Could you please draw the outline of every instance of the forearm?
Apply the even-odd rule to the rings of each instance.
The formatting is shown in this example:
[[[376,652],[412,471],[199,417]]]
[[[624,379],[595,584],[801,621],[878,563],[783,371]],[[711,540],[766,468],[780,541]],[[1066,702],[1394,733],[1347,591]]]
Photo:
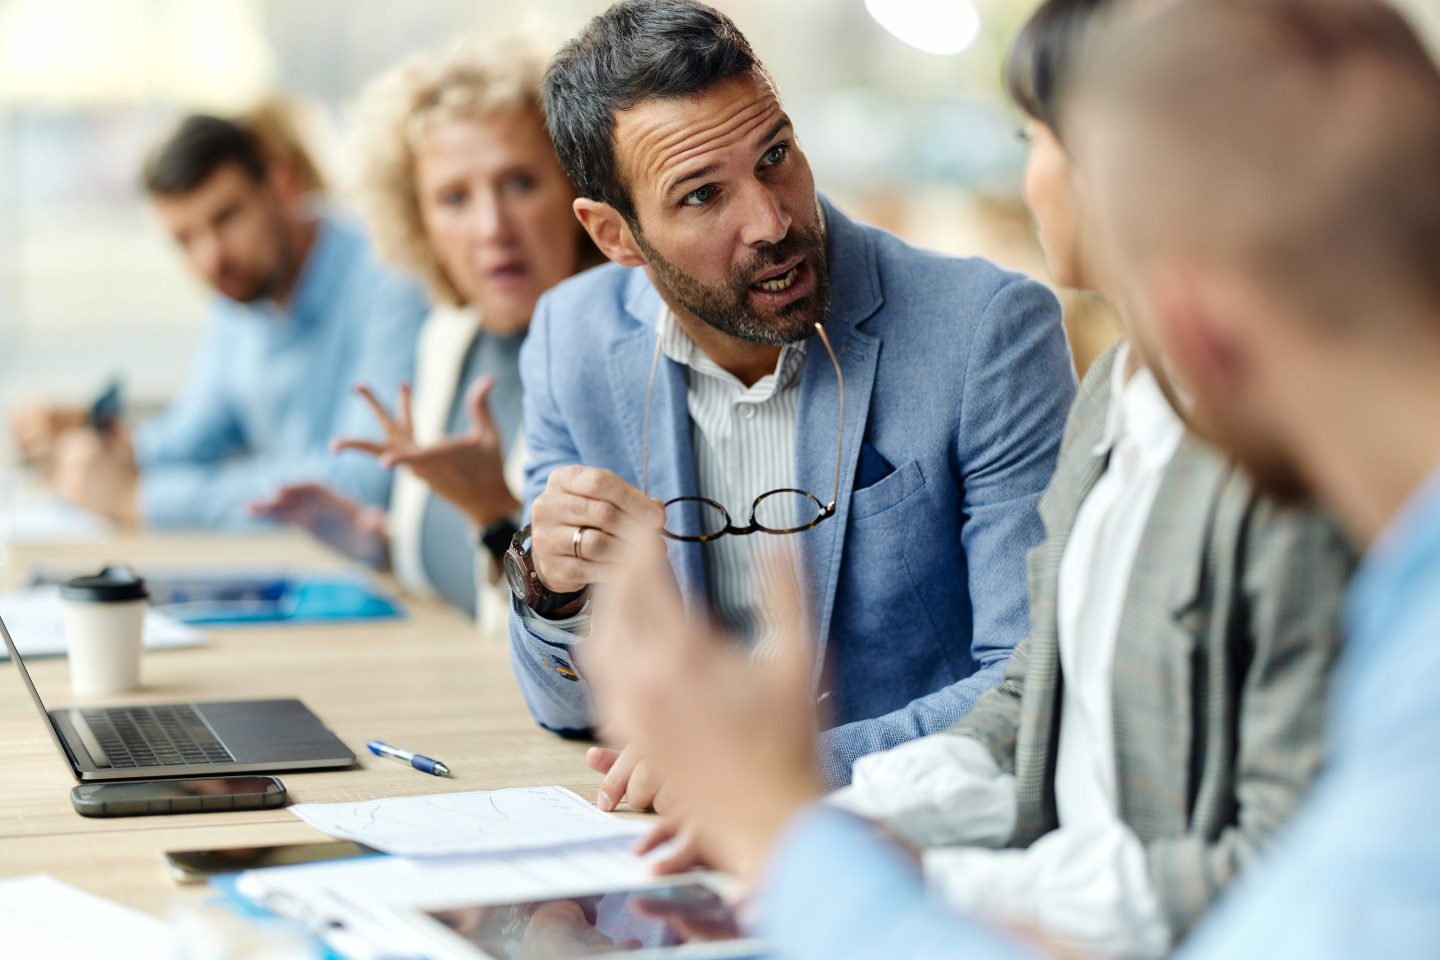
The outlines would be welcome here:
[[[1020,960],[1036,956],[1023,946],[949,909],[927,896],[921,876],[906,853],[874,829],[838,811],[813,808],[793,819],[773,851],[759,887],[760,930],[779,956],[792,960],[867,960],[882,957],[892,960]]]
[[[280,486],[297,483],[317,483],[329,486],[360,503],[384,504],[388,499],[390,475],[374,467],[369,501],[360,499],[353,485],[348,487],[338,482],[331,453],[321,449],[305,454],[275,452],[265,455],[235,456],[213,463],[179,463],[142,465],[140,475],[141,510],[145,524],[158,528],[235,528],[253,526],[259,522],[250,514],[250,504],[270,498]]]

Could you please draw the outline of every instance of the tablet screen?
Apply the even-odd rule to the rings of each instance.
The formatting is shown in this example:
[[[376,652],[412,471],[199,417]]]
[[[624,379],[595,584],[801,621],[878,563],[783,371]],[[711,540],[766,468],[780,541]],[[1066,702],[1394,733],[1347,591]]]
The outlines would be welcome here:
[[[739,940],[743,936],[731,908],[710,888],[693,882],[669,886],[513,904],[425,911],[432,917],[469,943],[495,958],[578,957],[619,955],[676,946]]]

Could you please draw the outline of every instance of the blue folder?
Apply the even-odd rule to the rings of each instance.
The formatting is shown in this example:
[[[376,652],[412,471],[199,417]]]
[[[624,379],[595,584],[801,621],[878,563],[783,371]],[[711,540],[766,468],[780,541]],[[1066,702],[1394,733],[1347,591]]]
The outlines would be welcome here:
[[[159,577],[147,580],[154,606],[181,621],[191,625],[214,626],[273,623],[321,623],[402,618],[404,611],[398,602],[380,592],[364,580],[348,575],[305,574],[292,576],[239,578],[230,579],[213,577],[189,579]]]
[[[187,624],[202,626],[249,625],[271,623],[329,623],[403,618],[405,610],[398,601],[379,591],[366,577],[342,571],[328,573],[275,570],[228,573],[221,571],[191,573],[172,570],[143,575],[154,607]],[[31,582],[36,585],[62,582],[69,577],[42,569],[35,571]]]

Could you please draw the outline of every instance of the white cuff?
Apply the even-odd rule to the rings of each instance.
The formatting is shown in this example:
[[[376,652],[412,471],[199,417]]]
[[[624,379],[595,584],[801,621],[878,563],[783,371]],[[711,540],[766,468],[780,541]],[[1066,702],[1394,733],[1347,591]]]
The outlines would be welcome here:
[[[588,596],[580,611],[572,616],[558,620],[547,619],[538,614],[517,599],[513,601],[525,628],[544,641],[561,646],[570,646],[582,639],[588,633],[591,614],[591,602]]]
[[[923,847],[957,844],[1000,846],[1013,834],[1017,814],[1014,777],[1001,772],[989,750],[975,738],[944,733],[921,738],[887,751],[862,757],[854,764],[852,784],[826,798],[831,805],[882,823],[910,842]]]

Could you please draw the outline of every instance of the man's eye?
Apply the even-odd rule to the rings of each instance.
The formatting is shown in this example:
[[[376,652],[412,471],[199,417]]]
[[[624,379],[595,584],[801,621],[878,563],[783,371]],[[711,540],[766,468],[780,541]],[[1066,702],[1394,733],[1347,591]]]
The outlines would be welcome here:
[[[455,190],[444,192],[440,199],[441,204],[446,206],[457,207],[463,205],[466,198],[463,191]]]
[[[788,147],[784,144],[777,144],[771,148],[763,155],[762,160],[763,164],[767,166],[775,166],[783,162],[786,158],[788,154]]]
[[[697,207],[705,205],[714,197],[716,190],[713,186],[708,185],[697,189],[686,195],[682,200],[681,206]]]
[[[528,193],[537,187],[536,179],[532,176],[527,174],[521,174],[510,178],[506,183],[506,187],[513,193],[520,194]]]

